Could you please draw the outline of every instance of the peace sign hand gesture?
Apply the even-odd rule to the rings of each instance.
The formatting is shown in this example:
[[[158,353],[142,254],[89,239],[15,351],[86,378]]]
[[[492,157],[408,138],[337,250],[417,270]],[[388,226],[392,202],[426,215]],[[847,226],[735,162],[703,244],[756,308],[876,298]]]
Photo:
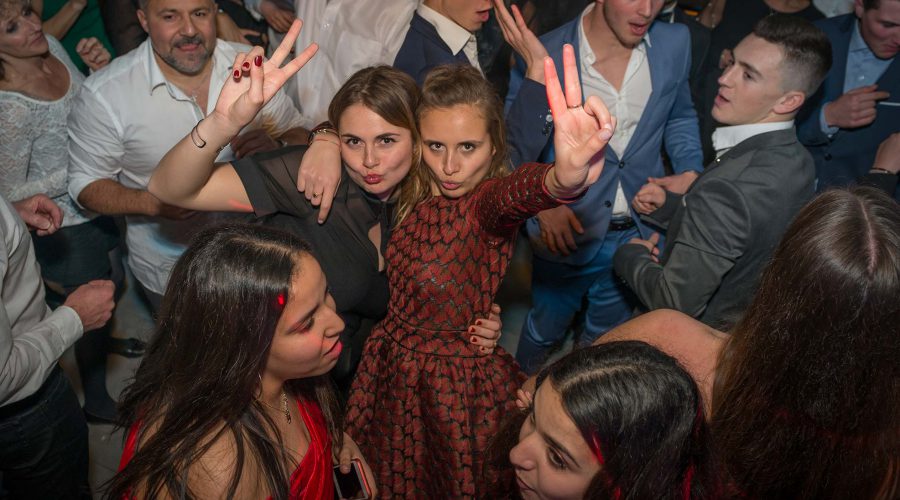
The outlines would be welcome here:
[[[591,95],[582,105],[582,95],[573,46],[566,44],[563,51],[564,76],[566,89],[563,93],[553,60],[548,57],[544,59],[547,95],[554,123],[554,146],[556,154],[555,166],[548,174],[545,183],[550,193],[559,198],[570,198],[579,194],[598,179],[602,171],[604,158],[604,151],[616,127],[616,122],[600,98]]]
[[[251,122],[264,105],[268,103],[281,87],[314,56],[318,48],[316,44],[309,45],[304,51],[282,66],[282,64],[289,55],[301,30],[302,22],[296,18],[280,45],[269,60],[265,60],[263,48],[256,46],[248,53],[241,53],[236,56],[232,69],[232,75],[224,84],[211,117],[215,122],[223,125],[228,130],[223,130],[227,135],[234,136],[245,126]]]

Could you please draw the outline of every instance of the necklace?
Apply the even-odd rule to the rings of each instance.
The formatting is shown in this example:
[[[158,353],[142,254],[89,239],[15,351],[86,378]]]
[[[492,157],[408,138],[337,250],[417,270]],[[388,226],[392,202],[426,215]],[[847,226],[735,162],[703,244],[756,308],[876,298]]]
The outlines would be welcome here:
[[[282,412],[284,415],[288,424],[290,424],[292,421],[291,415],[288,406],[288,398],[283,388],[281,394],[281,408],[274,407],[261,399],[256,399],[261,403],[266,406],[274,410]]]

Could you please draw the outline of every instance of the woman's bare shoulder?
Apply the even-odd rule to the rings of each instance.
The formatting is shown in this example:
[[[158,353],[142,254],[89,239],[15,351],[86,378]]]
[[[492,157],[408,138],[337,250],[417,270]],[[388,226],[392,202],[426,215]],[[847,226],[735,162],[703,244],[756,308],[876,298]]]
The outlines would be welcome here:
[[[712,328],[683,313],[669,309],[659,309],[641,315],[614,328],[601,337],[597,342],[611,342],[619,340],[639,340],[655,346],[675,356],[689,352],[695,355],[702,356],[717,354],[728,335]]]
[[[234,435],[222,424],[199,442],[198,449],[205,449],[187,468],[187,485],[192,497],[207,500],[228,498],[232,480],[238,472],[236,448],[237,444]],[[266,496],[259,485],[256,462],[248,452],[245,457],[240,480],[234,498],[260,498]],[[145,442],[158,430],[158,426],[150,426],[141,437],[141,443]],[[173,498],[167,490],[156,494],[156,498],[166,499]]]

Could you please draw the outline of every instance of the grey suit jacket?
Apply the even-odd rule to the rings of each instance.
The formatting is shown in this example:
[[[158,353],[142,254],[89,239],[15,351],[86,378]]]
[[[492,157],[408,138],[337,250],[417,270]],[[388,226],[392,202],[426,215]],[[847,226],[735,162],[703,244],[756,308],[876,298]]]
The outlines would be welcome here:
[[[645,219],[667,231],[667,241],[659,263],[654,262],[645,247],[633,243],[620,247],[614,257],[614,269],[628,284],[648,309],[671,308],[696,317],[714,328],[727,329],[739,319],[756,289],[759,276],[788,225],[799,210],[814,194],[815,167],[812,157],[798,141],[794,128],[760,134],[741,142],[712,163],[683,196],[667,192],[666,204]]]

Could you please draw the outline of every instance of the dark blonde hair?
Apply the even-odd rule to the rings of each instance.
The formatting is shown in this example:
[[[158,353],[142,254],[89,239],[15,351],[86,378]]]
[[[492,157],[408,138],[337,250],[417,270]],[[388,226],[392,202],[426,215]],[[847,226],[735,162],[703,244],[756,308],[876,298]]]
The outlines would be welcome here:
[[[492,145],[495,151],[485,179],[500,177],[509,173],[508,153],[502,103],[494,89],[478,70],[469,65],[445,65],[436,67],[427,75],[422,88],[422,96],[416,111],[416,121],[419,125],[424,114],[435,109],[445,109],[461,105],[467,105],[475,107],[486,122]],[[398,210],[398,221],[402,221],[413,209],[419,203],[428,199],[431,195],[432,177],[430,171],[419,162],[414,164],[401,192]]]
[[[331,101],[328,110],[328,118],[332,125],[339,128],[341,115],[352,105],[360,104],[370,109],[390,124],[410,130],[413,143],[413,166],[421,160],[421,142],[417,126],[415,113],[420,100],[420,91],[414,80],[408,74],[389,66],[379,65],[362,69],[353,74],[337,92]]]
[[[14,17],[22,12],[26,7],[30,8],[31,4],[31,0],[0,0],[0,22],[4,21],[8,17]],[[5,72],[2,61],[0,61],[0,81],[5,80]]]

